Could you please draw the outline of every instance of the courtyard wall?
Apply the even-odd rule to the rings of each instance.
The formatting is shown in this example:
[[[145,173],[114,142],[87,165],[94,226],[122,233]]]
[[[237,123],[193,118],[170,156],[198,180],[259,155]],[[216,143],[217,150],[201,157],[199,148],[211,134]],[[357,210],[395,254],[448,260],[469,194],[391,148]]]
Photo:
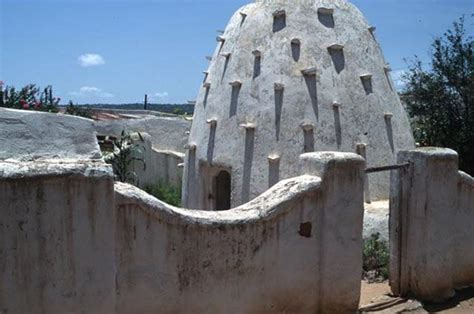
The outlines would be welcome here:
[[[398,157],[399,163],[409,163],[409,167],[393,174],[390,216],[390,238],[391,246],[390,269],[390,282],[394,294],[405,296],[412,295],[423,301],[439,302],[452,297],[457,289],[474,285],[474,178],[458,170],[458,154],[450,149],[432,148],[421,148],[410,151],[401,151]]]

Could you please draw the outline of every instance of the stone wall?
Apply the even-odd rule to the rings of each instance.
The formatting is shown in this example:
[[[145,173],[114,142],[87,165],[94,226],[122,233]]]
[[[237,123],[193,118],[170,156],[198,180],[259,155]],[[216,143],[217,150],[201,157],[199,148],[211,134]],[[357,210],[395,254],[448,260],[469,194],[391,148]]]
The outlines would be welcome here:
[[[474,178],[458,171],[458,154],[450,149],[428,148],[416,149],[418,150],[400,152],[398,159],[399,163],[410,163],[409,168],[394,173],[392,180],[392,190],[390,216],[390,236],[391,246],[390,269],[390,284],[394,294],[405,296],[414,295],[418,300],[439,302],[454,295],[456,289],[474,284]]]

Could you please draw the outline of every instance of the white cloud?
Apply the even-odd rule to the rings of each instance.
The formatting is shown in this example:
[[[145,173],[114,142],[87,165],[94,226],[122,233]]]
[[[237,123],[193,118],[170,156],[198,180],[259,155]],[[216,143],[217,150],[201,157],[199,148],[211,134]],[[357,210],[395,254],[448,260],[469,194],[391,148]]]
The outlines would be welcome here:
[[[398,71],[394,71],[391,73],[393,81],[394,81],[395,87],[397,91],[400,91],[404,89],[406,84],[404,83],[402,77],[408,72],[405,70],[396,70]]]
[[[96,87],[86,86],[84,86],[79,89],[79,91],[72,92],[69,94],[76,97],[80,97],[84,98],[86,97],[103,98],[113,98],[114,96],[113,94],[106,92],[105,92],[100,89]]]
[[[168,92],[158,92],[154,94],[155,97],[160,98],[160,99],[165,98],[169,96]]]
[[[79,56],[78,59],[79,64],[83,67],[86,67],[97,66],[105,64],[105,60],[101,55],[97,54],[88,53]]]

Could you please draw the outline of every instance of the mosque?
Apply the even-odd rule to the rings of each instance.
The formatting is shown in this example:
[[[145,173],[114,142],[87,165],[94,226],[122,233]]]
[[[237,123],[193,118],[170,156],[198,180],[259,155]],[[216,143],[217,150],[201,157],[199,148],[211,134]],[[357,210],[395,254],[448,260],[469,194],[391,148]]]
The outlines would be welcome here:
[[[394,164],[398,151],[413,149],[415,145],[408,118],[390,76],[390,69],[376,40],[375,30],[356,7],[344,0],[280,0],[272,1],[258,0],[239,9],[232,17],[224,32],[217,37],[217,47],[204,74],[204,78],[198,97],[186,155],[183,182],[183,206],[189,208],[223,210],[243,204],[256,197],[281,180],[295,176],[298,172],[298,157],[304,152],[325,151],[355,152],[367,159],[368,167]],[[387,199],[389,195],[389,173],[369,174],[365,190],[366,201]]]

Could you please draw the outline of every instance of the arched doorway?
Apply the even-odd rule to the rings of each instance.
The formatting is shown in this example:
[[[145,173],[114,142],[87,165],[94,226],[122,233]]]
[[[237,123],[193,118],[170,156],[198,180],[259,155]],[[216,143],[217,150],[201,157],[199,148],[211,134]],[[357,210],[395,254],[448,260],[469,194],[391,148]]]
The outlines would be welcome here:
[[[215,203],[213,207],[216,211],[222,210],[226,210],[230,209],[231,205],[231,176],[229,172],[222,169],[218,174],[218,175],[214,177],[213,184],[214,185],[213,190],[215,191],[215,195],[214,199]]]

